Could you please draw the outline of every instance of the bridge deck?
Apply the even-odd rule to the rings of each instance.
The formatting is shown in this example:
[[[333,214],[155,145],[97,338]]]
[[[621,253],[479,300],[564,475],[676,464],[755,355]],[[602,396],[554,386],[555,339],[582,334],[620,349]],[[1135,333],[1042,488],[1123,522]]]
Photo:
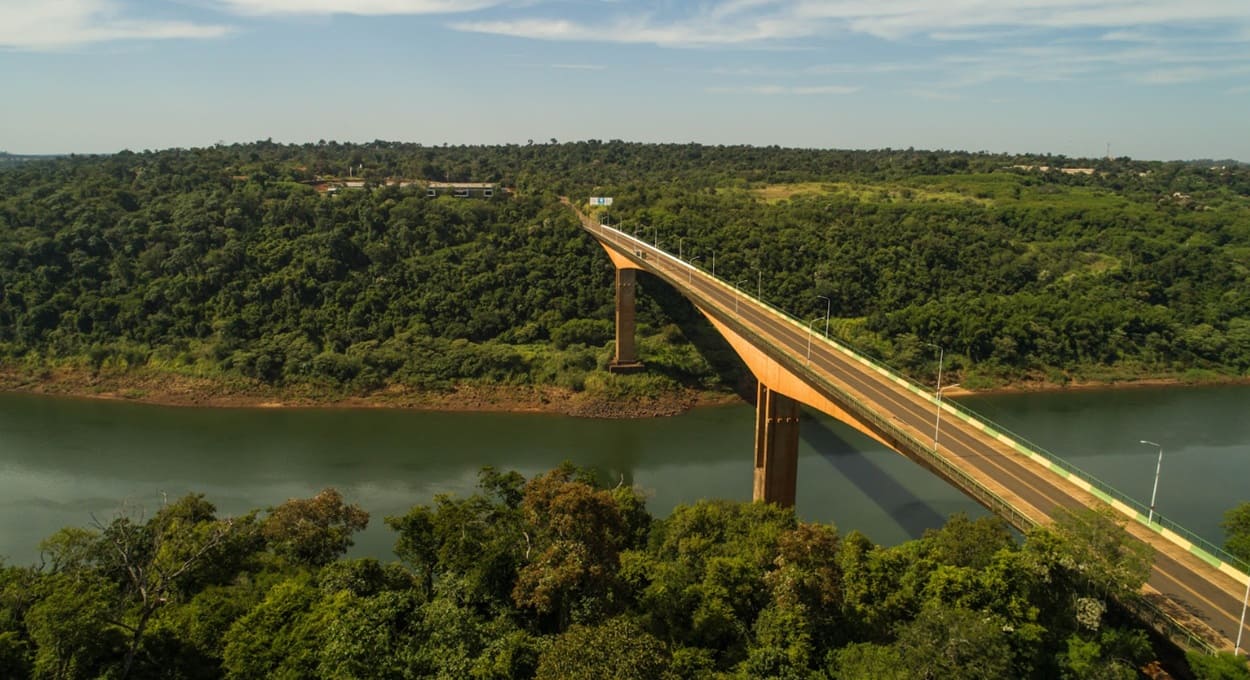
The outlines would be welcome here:
[[[932,446],[937,406],[931,397],[915,393],[906,384],[820,337],[791,319],[691,265],[622,232],[602,226],[579,214],[584,228],[598,240],[688,296],[704,311],[760,345],[762,349],[839,403],[860,414],[904,453],[938,473],[1021,529],[1049,521],[1059,508],[1093,507],[1102,503],[1094,495],[970,422],[944,414],[939,446],[935,452]],[[1134,518],[1127,530],[1156,549],[1155,563],[1143,595],[1152,606],[1143,612],[1164,633],[1185,644],[1200,640],[1199,646],[1231,650],[1237,633],[1246,581],[1216,567]],[[1248,627],[1242,639],[1250,638]]]

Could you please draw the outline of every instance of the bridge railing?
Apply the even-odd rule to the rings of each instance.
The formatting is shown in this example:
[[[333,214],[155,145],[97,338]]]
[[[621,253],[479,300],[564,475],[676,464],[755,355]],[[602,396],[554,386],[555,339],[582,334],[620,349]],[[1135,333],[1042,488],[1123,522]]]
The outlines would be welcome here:
[[[1137,513],[1139,522],[1156,531],[1169,530],[1189,541],[1215,558],[1232,566],[1244,573],[1250,572],[1250,564],[1156,511],[1153,521],[1148,520],[1151,514],[1148,506],[1128,494],[1030,440],[988,419],[967,406],[944,400],[944,406],[969,418],[985,424],[987,431],[1004,435],[1069,475],[1083,480],[1102,494],[1123,504]]]
[[[793,358],[787,352],[779,351],[773,358],[808,380],[877,428],[886,436],[905,446],[934,471],[962,489],[1022,532],[1037,526],[1038,520],[1020,511],[1014,504],[952,463],[938,452],[889,420],[842,388]],[[1195,634],[1158,604],[1145,598],[1137,598],[1127,605],[1179,644],[1211,654],[1218,650],[1212,643]],[[831,338],[828,342],[855,359],[867,364],[923,395],[927,395],[927,389],[888,366],[870,359]],[[640,245],[663,254],[690,268],[695,266],[620,230],[612,230],[616,234],[626,237],[635,246]],[[758,346],[778,348],[745,326],[739,326],[736,331]],[[770,309],[774,313],[805,328],[803,322],[786,311],[748,294],[754,300]],[[991,423],[968,408],[942,400],[939,404],[985,423]],[[1029,443],[1045,456],[1062,464],[1067,462]],[[711,278],[724,287],[727,282],[712,276],[704,270],[699,270],[700,274]],[[593,225],[583,219],[583,226],[593,233]],[[713,301],[704,299],[704,305],[718,307]],[[702,298],[696,291],[687,291],[691,295]],[[1016,437],[1003,429],[1003,435]]]

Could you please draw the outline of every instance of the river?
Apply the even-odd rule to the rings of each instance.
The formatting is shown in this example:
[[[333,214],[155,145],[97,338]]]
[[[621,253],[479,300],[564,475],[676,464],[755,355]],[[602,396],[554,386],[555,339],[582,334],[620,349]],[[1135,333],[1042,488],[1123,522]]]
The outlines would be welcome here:
[[[163,500],[203,492],[224,516],[267,507],[332,486],[371,513],[370,527],[359,535],[352,553],[390,559],[394,537],[381,520],[445,493],[472,493],[478,471],[484,464],[532,475],[567,461],[594,469],[606,481],[631,483],[645,489],[654,515],[703,498],[750,500],[753,414],[749,405],[703,408],[674,418],[615,421],[526,414],[442,413],[371,409],[203,409],[164,407],[123,402],[0,394],[0,553],[10,565],[38,562],[40,541],[61,527],[106,522],[124,507],[151,515]],[[1144,438],[1165,446],[1157,505],[1160,512],[1214,542],[1223,542],[1222,512],[1250,496],[1250,386],[1219,386],[980,396],[960,401],[1148,503],[1158,449],[1137,443]],[[835,523],[843,532],[856,528],[881,544],[896,544],[940,525],[951,512],[985,515],[985,510],[924,470],[838,422],[810,413],[802,425],[797,511],[804,520]]]

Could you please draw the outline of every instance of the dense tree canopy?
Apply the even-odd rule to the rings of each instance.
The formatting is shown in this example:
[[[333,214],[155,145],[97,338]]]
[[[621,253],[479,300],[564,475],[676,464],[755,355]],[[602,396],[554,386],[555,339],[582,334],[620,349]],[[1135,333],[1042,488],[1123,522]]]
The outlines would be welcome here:
[[[1226,512],[1223,523],[1227,538],[1224,547],[1230,554],[1250,564],[1250,501],[1239,505]]]
[[[75,365],[93,370],[135,367],[247,378],[274,384],[312,384],[363,391],[396,384],[428,389],[466,380],[584,387],[610,339],[611,268],[556,196],[614,195],[611,219],[730,278],[756,281],[765,299],[804,317],[825,311],[822,295],[832,300],[834,326],[845,339],[920,376],[936,369],[929,342],[943,346],[966,382],[1039,377],[1058,379],[1177,374],[1197,370],[1244,375],[1250,364],[1250,168],[1236,166],[889,150],[863,152],[591,142],[485,147],[428,147],[399,143],[278,145],[271,142],[30,161],[0,170],[0,362],[37,367]],[[698,318],[661,286],[644,282],[641,309],[647,365],[671,380],[703,387],[717,383],[716,369],[684,343]],[[491,199],[436,197],[398,180],[496,181],[516,190]],[[350,165],[369,183],[364,188],[321,191]],[[1089,174],[1061,171],[1082,164]]]
[[[89,529],[67,529],[48,539],[40,567],[0,566],[0,671],[13,678],[692,678],[1130,678],[1156,655],[1149,640],[1107,595],[1137,590],[1141,576],[1093,553],[1126,556],[1132,539],[1101,514],[1078,513],[1018,541],[994,518],[953,517],[946,526],[900,546],[882,548],[855,531],[843,538],[833,526],[801,523],[792,512],[770,505],[705,501],[677,508],[667,519],[653,519],[635,488],[601,486],[585,472],[566,466],[526,480],[518,474],[483,470],[477,494],[462,498],[446,496],[386,521],[396,532],[396,562],[344,558],[342,539],[364,523],[361,513],[332,490],[236,518],[218,517],[212,503],[194,494],[162,507],[148,520],[135,507]],[[1198,678],[1242,677],[1228,660],[1193,657]],[[290,519],[292,513],[308,518],[313,531]],[[311,554],[291,549],[305,544],[317,547]]]

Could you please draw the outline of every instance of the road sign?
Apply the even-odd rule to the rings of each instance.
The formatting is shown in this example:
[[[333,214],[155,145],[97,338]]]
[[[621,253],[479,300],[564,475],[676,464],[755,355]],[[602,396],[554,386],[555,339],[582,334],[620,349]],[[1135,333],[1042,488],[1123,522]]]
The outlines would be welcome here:
[[[612,197],[590,197],[589,201],[589,205],[594,206],[608,206],[612,205],[613,199]]]

